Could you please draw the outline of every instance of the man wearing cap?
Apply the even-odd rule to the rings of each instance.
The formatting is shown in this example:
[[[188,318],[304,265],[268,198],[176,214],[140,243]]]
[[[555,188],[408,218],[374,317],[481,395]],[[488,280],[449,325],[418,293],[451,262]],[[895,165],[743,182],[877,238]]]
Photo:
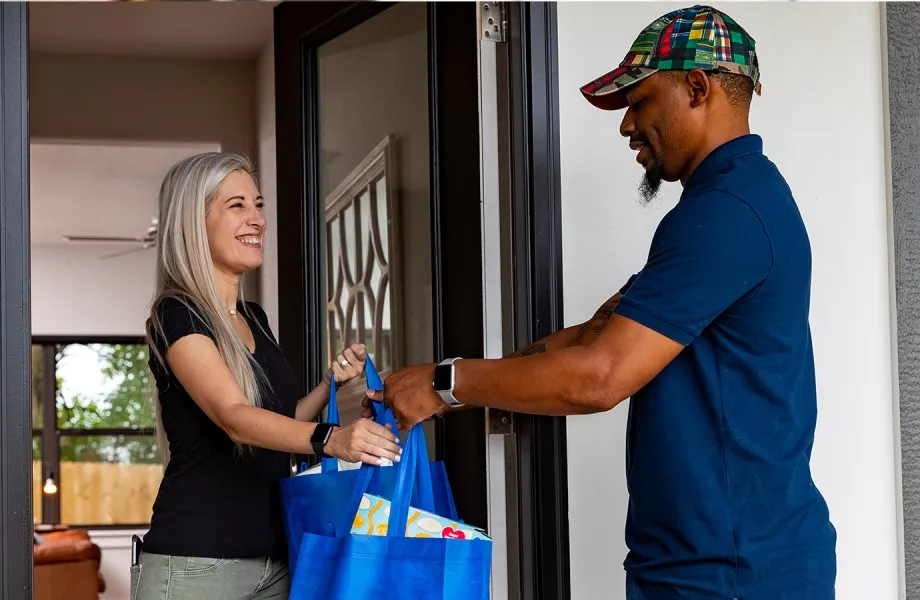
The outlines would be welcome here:
[[[776,166],[764,156],[761,138],[749,132],[748,115],[752,97],[760,88],[755,42],[734,19],[710,7],[697,6],[665,14],[642,31],[618,68],[581,88],[586,99],[603,110],[624,110],[620,130],[646,171],[640,188],[647,199],[654,195],[662,181],[682,183],[681,201],[659,222],[645,266],[584,325],[567,328],[503,360],[459,359],[402,369],[385,381],[385,397],[404,428],[445,411],[475,406],[546,415],[570,415],[608,411],[630,396],[626,469],[630,500],[626,527],[628,600],[714,599],[773,600],[824,600],[834,598],[836,534],[825,501],[813,482],[809,465],[816,424],[816,387],[809,317],[811,258],[809,239],[791,191]]]

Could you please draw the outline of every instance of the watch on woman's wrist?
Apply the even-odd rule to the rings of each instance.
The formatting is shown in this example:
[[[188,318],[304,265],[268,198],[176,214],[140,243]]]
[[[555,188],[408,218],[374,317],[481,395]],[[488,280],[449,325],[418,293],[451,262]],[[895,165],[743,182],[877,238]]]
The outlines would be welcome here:
[[[334,425],[326,423],[319,423],[315,427],[311,436],[310,441],[314,454],[321,458],[328,458],[329,456],[325,451],[326,446],[331,438],[334,429]]]

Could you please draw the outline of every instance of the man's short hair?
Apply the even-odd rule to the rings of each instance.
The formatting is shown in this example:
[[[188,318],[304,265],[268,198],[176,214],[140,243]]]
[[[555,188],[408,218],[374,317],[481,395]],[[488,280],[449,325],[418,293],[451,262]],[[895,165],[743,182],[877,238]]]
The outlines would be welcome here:
[[[709,75],[718,80],[729,101],[733,106],[744,107],[749,107],[753,98],[754,88],[754,82],[748,77],[743,75],[732,73],[716,72]]]

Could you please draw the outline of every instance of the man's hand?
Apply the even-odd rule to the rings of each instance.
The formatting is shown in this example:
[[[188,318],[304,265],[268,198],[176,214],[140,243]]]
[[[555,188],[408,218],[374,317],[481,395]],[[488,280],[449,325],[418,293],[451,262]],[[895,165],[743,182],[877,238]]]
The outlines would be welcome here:
[[[427,364],[403,368],[384,380],[384,393],[369,391],[368,398],[377,401],[384,401],[392,409],[400,430],[407,430],[417,424],[446,411],[447,406],[434,390],[433,385],[435,364]],[[365,409],[365,414],[369,414],[369,409]]]

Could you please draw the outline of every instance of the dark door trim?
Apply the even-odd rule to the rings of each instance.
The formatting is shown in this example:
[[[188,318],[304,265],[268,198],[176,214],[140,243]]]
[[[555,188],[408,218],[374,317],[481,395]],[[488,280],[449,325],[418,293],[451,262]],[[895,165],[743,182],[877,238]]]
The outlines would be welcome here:
[[[550,334],[563,327],[562,251],[557,43],[557,13],[555,3],[537,2],[533,3],[510,3],[509,63],[511,100],[513,225],[515,276],[515,335],[518,348]],[[530,600],[564,600],[570,597],[569,543],[566,430],[566,418],[515,415],[518,455],[520,529],[521,597]]]
[[[483,273],[481,260],[480,151],[478,102],[478,42],[474,33],[478,3],[430,2],[428,6],[430,161],[433,307],[435,336],[434,357],[437,361],[450,357],[483,357]],[[488,500],[485,411],[480,409],[450,414],[437,421],[437,457],[444,461],[450,480],[464,483],[453,487],[458,509],[468,523],[484,528],[488,522]]]
[[[29,147],[27,109],[27,9],[25,2],[0,3],[0,168],[0,358],[0,505],[0,600],[22,600],[32,597],[32,452],[30,398],[30,292],[28,168]]]
[[[920,182],[920,153],[915,145],[920,128],[920,109],[914,101],[920,91],[920,61],[912,50],[916,44],[916,23],[920,15],[920,6],[914,3],[886,3],[882,13],[884,31],[883,42],[887,44],[887,80],[889,164],[894,250],[894,263],[896,314],[895,321],[897,369],[895,391],[899,405],[895,407],[895,426],[899,426],[900,480],[898,515],[901,529],[899,553],[904,562],[904,587],[901,597],[914,598],[920,596],[920,417],[920,346],[916,343],[920,332],[920,318],[916,310],[916,298],[920,297],[920,271],[916,258],[920,248],[920,230],[916,227],[920,205],[917,187]]]

